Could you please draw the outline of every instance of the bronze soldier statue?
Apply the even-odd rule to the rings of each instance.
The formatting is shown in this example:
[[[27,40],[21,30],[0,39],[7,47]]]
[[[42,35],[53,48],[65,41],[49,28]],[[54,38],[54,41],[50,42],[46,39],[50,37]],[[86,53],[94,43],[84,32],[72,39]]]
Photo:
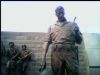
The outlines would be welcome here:
[[[6,55],[8,59],[7,65],[6,68],[7,71],[6,72],[7,75],[16,75],[16,63],[18,60],[18,55],[19,53],[17,49],[15,48],[14,43],[15,42],[9,42],[9,47],[11,47],[7,50]]]
[[[26,45],[22,45],[22,49],[20,53],[19,54],[19,58],[18,56],[19,60],[17,62],[17,75],[25,75],[26,70],[27,68],[28,62],[31,56],[29,56],[33,53],[27,50],[27,46]]]
[[[52,44],[51,60],[51,65],[54,75],[79,75],[79,64],[78,59],[77,55],[78,57],[77,46],[76,48],[75,43],[80,44],[81,44],[82,40],[82,35],[77,24],[75,22],[71,22],[67,21],[65,17],[64,18],[65,11],[64,13],[64,8],[62,6],[58,6],[55,11],[56,15],[58,19],[58,20],[54,26],[49,29],[49,37],[46,43],[47,43],[46,45],[44,58],[42,70],[45,69],[46,63],[46,55],[50,44]]]

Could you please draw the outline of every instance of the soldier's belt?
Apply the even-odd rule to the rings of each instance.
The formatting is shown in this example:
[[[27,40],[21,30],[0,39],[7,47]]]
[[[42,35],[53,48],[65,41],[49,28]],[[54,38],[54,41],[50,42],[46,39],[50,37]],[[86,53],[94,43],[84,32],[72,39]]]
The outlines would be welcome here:
[[[75,49],[75,45],[72,43],[68,43],[70,42],[66,43],[53,43],[52,46],[53,49]]]
[[[69,44],[74,45],[76,43],[68,42],[53,42],[53,44]]]

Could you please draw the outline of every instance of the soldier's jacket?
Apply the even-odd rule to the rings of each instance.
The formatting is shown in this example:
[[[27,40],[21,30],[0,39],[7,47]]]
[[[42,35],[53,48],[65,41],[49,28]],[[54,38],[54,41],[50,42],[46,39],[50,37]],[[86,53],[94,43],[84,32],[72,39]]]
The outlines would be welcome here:
[[[24,59],[22,61],[28,61],[30,59],[30,55],[29,55],[28,54],[31,52],[27,50],[21,50],[20,55],[19,53],[19,58],[22,58]],[[25,56],[27,55],[28,55],[29,56],[26,57]],[[24,57],[26,58],[23,58],[23,57]]]
[[[51,28],[50,30],[49,28],[49,34],[48,32],[49,36],[48,41],[52,41],[54,43],[67,43],[65,42],[76,43],[74,42],[79,43],[82,41],[81,33],[77,24],[72,22],[66,22],[68,21],[62,22],[62,23],[57,21],[57,23],[52,27]]]
[[[17,61],[18,60],[17,56],[18,58],[17,54],[18,56],[19,52],[16,48],[12,49],[8,49],[6,53],[6,55],[8,59],[8,60],[12,60]]]

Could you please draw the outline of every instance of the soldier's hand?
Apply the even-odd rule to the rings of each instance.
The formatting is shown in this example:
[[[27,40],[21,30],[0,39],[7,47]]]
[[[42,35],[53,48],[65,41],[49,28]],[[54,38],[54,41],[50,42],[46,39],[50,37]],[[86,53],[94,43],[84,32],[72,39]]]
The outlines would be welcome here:
[[[42,61],[41,68],[39,70],[41,73],[46,67],[46,59],[44,57],[43,63]]]

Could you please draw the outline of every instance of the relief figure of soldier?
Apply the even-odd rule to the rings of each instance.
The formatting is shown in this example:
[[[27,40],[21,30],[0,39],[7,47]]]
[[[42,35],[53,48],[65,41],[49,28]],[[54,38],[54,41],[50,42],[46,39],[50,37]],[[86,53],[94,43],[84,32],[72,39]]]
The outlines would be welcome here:
[[[8,62],[7,60],[6,71],[6,75],[16,75],[16,64],[18,60],[18,56],[19,52],[17,49],[18,48],[15,48],[14,42],[9,42],[9,48],[6,53],[6,55]]]
[[[26,45],[22,45],[21,48],[22,48],[18,56],[19,60],[17,62],[17,73],[16,71],[17,75],[25,75],[27,73],[25,73],[28,66],[28,63],[31,57],[32,52],[31,52],[28,50]]]

